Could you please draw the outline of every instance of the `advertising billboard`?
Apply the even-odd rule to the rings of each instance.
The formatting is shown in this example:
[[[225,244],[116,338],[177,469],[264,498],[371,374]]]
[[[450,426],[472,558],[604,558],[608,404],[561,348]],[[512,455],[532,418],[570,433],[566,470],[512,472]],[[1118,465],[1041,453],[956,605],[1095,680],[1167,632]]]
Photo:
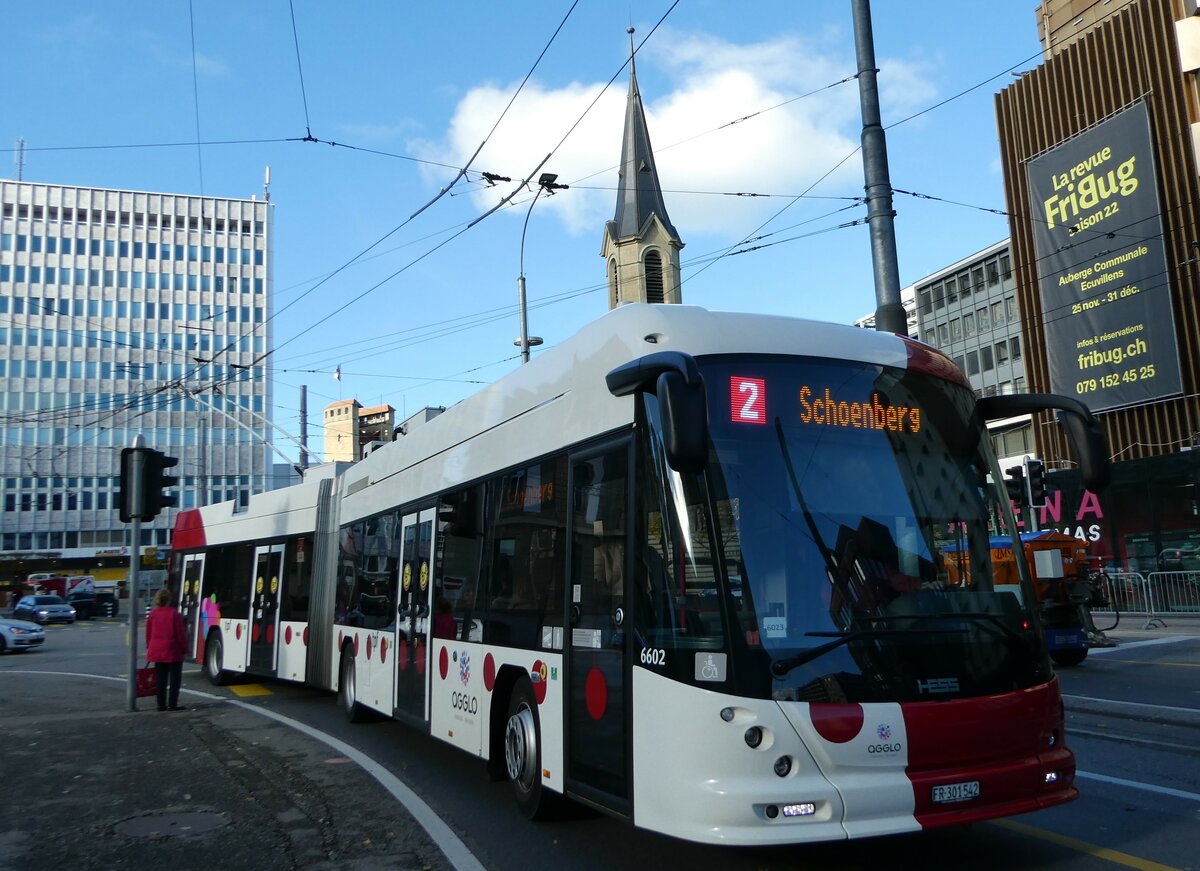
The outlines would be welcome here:
[[[1029,161],[1027,169],[1032,208],[1031,212],[1051,391],[1076,398],[1098,411],[1143,403],[1183,392],[1171,300],[1171,284],[1165,252],[1149,116],[1146,104],[1139,102]]]

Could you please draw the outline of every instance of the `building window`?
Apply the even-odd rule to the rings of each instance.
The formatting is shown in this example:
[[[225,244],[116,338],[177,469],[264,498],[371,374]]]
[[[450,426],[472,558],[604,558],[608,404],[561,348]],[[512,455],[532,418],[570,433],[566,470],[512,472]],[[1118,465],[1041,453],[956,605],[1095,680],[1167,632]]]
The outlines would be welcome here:
[[[1010,349],[1010,355],[1012,360],[1021,360],[1021,350],[1020,341],[1018,336],[1014,336],[1009,339]]]
[[[918,303],[918,312],[923,315],[930,313],[932,309],[931,296],[929,288],[923,288],[917,291]]]
[[[980,353],[983,371],[989,371],[993,369],[993,356],[991,347],[984,347],[980,349]]]
[[[994,346],[996,363],[999,365],[1008,361],[1008,347],[1007,342],[999,342]]]
[[[951,320],[949,325],[950,331],[950,337],[951,341],[961,340],[962,336],[962,323],[960,319],[956,318]]]
[[[975,319],[973,313],[966,313],[963,318],[963,329],[965,338],[974,336],[976,331],[975,326]]]
[[[967,355],[967,374],[970,376],[979,375],[979,361],[977,352],[971,350]]]
[[[999,265],[997,259],[993,259],[986,262],[987,279],[988,285],[991,286],[998,284],[1000,279],[999,270]]]

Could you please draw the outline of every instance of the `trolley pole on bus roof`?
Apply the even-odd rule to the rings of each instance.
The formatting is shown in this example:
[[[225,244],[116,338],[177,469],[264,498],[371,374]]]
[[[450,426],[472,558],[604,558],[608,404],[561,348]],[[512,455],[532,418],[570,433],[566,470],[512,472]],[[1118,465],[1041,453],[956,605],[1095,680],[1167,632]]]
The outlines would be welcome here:
[[[907,318],[901,300],[894,226],[894,216],[885,135],[881,120],[869,0],[851,0],[853,10],[860,102],[863,126],[861,137],[862,144],[865,186],[877,306],[875,320],[877,330],[907,335]]]

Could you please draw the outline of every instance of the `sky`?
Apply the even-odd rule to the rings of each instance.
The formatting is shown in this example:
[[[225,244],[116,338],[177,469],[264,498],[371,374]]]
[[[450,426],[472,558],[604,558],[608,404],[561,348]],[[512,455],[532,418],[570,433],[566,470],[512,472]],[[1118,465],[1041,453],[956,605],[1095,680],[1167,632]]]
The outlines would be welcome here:
[[[274,387],[278,450],[296,457],[301,385],[307,386],[310,445],[322,445],[321,408],[341,398],[395,406],[398,421],[428,406],[449,406],[519,366],[517,277],[525,269],[529,332],[552,347],[607,310],[605,270],[600,254],[604,223],[614,216],[632,25],[637,77],[669,216],[686,245],[681,253],[684,302],[712,309],[762,312],[849,323],[876,308],[864,193],[851,0],[676,0],[534,0],[522,3],[319,3],[312,0],[163,0],[114,3],[4,3],[5,83],[0,122],[0,177],[17,178],[16,142],[24,139],[24,181],[262,199],[267,166],[274,213]],[[1008,236],[994,109],[994,95],[1041,61],[1033,2],[989,4],[875,0],[872,15],[882,118],[886,131],[901,285],[906,286]],[[553,171],[568,188],[538,199],[520,182]],[[488,184],[482,173],[512,179]]]

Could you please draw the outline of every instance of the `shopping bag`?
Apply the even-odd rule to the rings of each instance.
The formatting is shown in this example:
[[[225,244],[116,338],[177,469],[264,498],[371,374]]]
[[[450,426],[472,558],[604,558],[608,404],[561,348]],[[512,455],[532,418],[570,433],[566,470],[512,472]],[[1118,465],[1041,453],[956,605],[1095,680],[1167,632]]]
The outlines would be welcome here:
[[[157,693],[157,671],[155,666],[148,666],[137,669],[136,675],[136,697],[141,698],[155,696]]]

